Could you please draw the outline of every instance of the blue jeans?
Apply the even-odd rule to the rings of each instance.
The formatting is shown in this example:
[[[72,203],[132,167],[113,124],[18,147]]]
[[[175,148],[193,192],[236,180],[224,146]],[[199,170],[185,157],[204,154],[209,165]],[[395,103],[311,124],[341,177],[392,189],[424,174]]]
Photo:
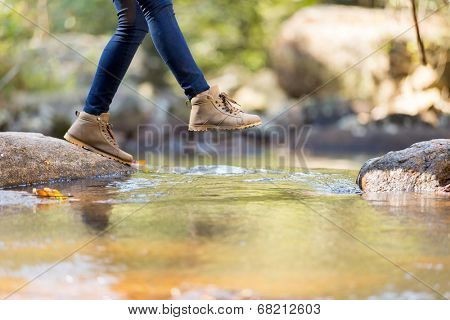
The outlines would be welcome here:
[[[99,62],[99,66],[94,77],[93,83],[85,103],[84,111],[91,114],[98,115],[108,111],[113,98],[138,48],[149,31],[158,52],[173,74],[189,99],[210,88],[202,72],[194,60],[177,22],[173,9],[172,0],[113,0],[118,16],[118,25],[115,33],[105,48]]]

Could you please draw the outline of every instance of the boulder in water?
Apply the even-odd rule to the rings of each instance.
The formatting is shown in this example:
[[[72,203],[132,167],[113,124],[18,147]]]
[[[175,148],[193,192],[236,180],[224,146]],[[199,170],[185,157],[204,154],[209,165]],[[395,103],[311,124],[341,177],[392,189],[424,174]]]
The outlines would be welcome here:
[[[45,136],[37,133],[5,132],[0,134],[0,188],[38,183],[43,183],[56,180],[75,179],[89,177],[115,175],[119,176],[129,174],[135,171],[131,167],[106,158],[69,143],[63,140]]]
[[[363,166],[360,171],[357,179],[357,183],[364,192],[408,191],[423,192],[450,192],[450,139],[436,139],[417,143],[403,150],[390,152],[383,156],[368,160]]]

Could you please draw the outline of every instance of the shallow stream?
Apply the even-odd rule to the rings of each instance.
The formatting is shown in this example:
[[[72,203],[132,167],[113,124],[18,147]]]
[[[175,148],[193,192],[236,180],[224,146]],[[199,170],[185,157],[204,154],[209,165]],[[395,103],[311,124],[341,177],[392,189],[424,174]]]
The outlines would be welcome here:
[[[136,174],[124,179],[100,179],[50,185],[64,193],[74,195],[69,201],[43,200],[30,195],[31,187],[12,190],[0,190],[0,296],[11,298],[67,298],[186,299],[197,298],[212,299],[254,298],[347,299],[424,299],[449,297],[449,216],[450,198],[423,194],[395,194],[361,195],[354,182],[357,172],[345,170],[320,170],[289,172],[273,170],[256,170],[230,166],[201,166],[189,169],[183,168]]]

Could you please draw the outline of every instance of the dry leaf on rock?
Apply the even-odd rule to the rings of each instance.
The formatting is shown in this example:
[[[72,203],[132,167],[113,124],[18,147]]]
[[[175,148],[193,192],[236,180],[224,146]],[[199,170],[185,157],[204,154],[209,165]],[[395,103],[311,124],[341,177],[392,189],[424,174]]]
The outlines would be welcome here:
[[[32,193],[37,196],[40,197],[45,198],[49,198],[66,199],[72,195],[64,195],[58,190],[49,188],[39,189],[33,188],[33,189]]]

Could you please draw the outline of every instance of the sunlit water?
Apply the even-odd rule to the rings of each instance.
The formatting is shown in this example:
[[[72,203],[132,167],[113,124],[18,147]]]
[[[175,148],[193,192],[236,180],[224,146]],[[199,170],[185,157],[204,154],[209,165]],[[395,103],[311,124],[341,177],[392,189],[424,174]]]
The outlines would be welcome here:
[[[70,201],[40,200],[30,195],[31,188],[0,191],[0,296],[13,299],[32,298],[62,298],[91,299],[116,298],[139,299],[255,298],[420,299],[440,299],[450,295],[449,272],[448,230],[450,197],[422,194],[395,194],[361,195],[354,182],[357,171],[321,170],[291,172],[249,169],[229,166],[200,166],[191,169],[177,168],[141,173],[119,180],[92,180],[51,185],[74,196]]]

